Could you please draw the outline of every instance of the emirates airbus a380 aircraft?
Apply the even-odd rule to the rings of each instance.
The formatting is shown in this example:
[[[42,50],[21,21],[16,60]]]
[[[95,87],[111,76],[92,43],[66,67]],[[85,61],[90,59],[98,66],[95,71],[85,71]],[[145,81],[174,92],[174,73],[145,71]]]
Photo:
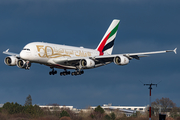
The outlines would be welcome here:
[[[56,68],[64,69],[64,71],[59,73],[61,74],[59,75],[69,75],[70,73],[71,72],[66,70],[68,69],[72,69],[76,70],[70,74],[73,75],[80,75],[84,73],[83,69],[89,69],[98,67],[106,65],[113,62],[117,65],[126,65],[130,62],[128,61],[134,59],[138,59],[141,57],[145,57],[150,54],[164,53],[168,52],[172,52],[176,53],[176,47],[174,50],[170,50],[151,52],[136,53],[116,54],[112,54],[112,51],[114,46],[114,42],[117,32],[120,21],[121,20],[114,19],[116,20],[113,20],[101,41],[100,42],[96,49],[89,49],[81,47],[75,47],[63,45],[54,44],[41,42],[34,42],[27,44],[19,54],[9,52],[9,49],[2,53],[7,54],[11,56],[6,57],[4,61],[6,65],[12,66],[16,66],[16,64],[19,68],[26,69],[30,69],[31,65],[31,63],[36,63],[43,64],[50,67],[53,70],[48,73],[51,75],[57,74],[57,71],[53,69]]]

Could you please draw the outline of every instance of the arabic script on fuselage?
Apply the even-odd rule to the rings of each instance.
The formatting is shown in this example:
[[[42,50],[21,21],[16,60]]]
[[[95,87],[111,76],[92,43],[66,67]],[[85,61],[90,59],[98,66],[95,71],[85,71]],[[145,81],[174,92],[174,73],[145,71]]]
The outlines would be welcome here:
[[[84,57],[91,56],[91,52],[87,52],[80,50],[74,50],[61,48],[57,48],[49,46],[40,45],[36,45],[39,57],[44,58],[51,58],[66,57],[64,56],[70,57],[74,56],[79,57]]]

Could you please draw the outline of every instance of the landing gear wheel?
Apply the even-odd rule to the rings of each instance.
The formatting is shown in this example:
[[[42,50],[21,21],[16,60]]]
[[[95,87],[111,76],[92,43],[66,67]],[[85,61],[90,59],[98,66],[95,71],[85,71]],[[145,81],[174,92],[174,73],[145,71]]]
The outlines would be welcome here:
[[[72,76],[76,74],[74,73],[73,71],[71,74]]]
[[[58,71],[54,70],[54,68],[50,68],[53,70],[49,72],[49,75],[53,75],[58,73],[56,72]]]
[[[60,73],[61,77],[62,75],[66,76],[64,75],[70,75],[70,71],[66,71],[66,68],[65,71],[61,72]]]
[[[76,73],[77,75],[81,75],[81,74],[78,70]]]
[[[66,72],[64,72],[63,74],[65,77],[66,73]]]
[[[49,75],[53,74],[51,73],[53,72],[49,72]]]
[[[84,71],[76,71],[71,73],[72,77],[74,75],[77,76],[75,75],[80,75],[84,73]]]
[[[60,72],[60,76],[64,75],[62,74],[64,73]]]
[[[84,74],[84,71],[81,71],[81,74]]]

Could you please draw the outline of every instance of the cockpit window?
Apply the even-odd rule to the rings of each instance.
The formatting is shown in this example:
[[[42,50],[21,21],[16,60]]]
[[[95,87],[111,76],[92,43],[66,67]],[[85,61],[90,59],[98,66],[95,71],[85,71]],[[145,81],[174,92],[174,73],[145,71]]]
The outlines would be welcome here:
[[[26,48],[22,49],[25,50],[30,51],[30,49]]]

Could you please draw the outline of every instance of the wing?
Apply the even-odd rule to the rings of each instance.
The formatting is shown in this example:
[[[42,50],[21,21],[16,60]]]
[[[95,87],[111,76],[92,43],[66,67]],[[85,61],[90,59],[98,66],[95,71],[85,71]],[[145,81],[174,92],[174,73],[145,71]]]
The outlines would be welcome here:
[[[20,57],[20,55],[16,53],[9,52],[9,49],[5,50],[7,51],[3,51],[3,53],[9,55],[13,56]]]
[[[100,56],[84,57],[70,57],[58,58],[52,59],[48,62],[51,64],[55,64],[61,66],[62,68],[66,68],[73,69],[78,68],[80,65],[82,60],[86,60],[86,62],[91,61],[93,61],[95,65],[89,67],[89,68],[102,66],[110,63],[114,61],[114,58],[118,56],[122,56],[128,58],[129,60],[134,59],[139,59],[141,57],[146,57],[151,54],[156,54],[161,53],[172,52],[176,53],[177,48],[176,48],[173,50],[157,51],[153,52],[149,52],[135,53],[128,53],[122,54],[106,55]]]
[[[139,59],[141,57],[146,57],[151,54],[165,53],[170,52],[175,52],[173,53],[177,54],[176,50],[178,49],[176,48],[173,50],[169,50],[159,51],[149,52],[135,53],[128,53],[122,54],[108,55],[100,56],[96,56],[95,59],[100,60],[102,59],[103,62],[103,60],[106,61],[110,60],[112,62],[114,57],[119,56],[121,55],[126,57],[130,59],[130,60],[134,58],[135,59]]]
[[[174,50],[170,50],[158,51],[150,52],[136,53],[129,53],[124,55],[131,59],[135,58],[136,59],[140,58],[141,57],[146,57],[147,55],[154,54],[162,53],[173,52],[176,54],[177,54],[176,50],[178,49],[176,47]]]

